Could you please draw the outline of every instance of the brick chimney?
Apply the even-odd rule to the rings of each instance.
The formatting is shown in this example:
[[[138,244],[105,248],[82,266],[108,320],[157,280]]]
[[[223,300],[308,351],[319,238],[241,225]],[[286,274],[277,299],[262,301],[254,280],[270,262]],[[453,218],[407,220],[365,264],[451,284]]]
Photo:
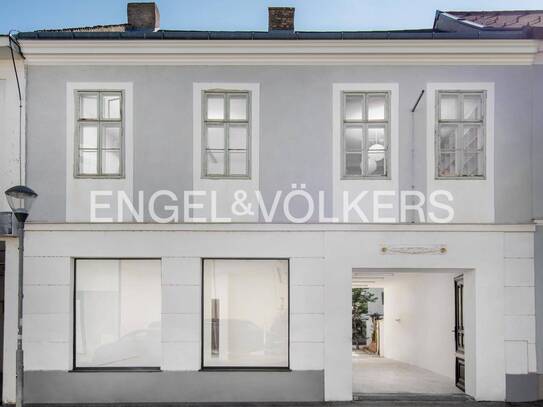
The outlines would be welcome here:
[[[160,25],[160,15],[156,3],[152,2],[145,3],[127,3],[127,11],[128,23],[131,30],[146,31],[154,31],[158,29]]]
[[[294,18],[295,8],[287,7],[268,7],[269,16],[269,20],[268,31],[284,30],[285,31],[294,31]]]

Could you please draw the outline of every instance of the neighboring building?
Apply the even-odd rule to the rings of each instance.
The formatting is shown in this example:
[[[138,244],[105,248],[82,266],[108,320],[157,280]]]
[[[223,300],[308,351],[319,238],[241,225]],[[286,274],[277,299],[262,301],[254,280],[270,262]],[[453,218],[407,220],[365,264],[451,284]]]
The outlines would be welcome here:
[[[532,400],[541,398],[543,366],[543,261],[543,233],[536,221],[543,218],[543,117],[540,100],[543,91],[542,12],[437,13],[433,29],[378,32],[295,32],[294,9],[271,7],[268,32],[161,31],[155,4],[133,3],[128,5],[128,24],[18,33],[27,74],[22,86],[26,107],[26,170],[23,180],[39,194],[27,225],[24,300],[25,395],[27,403],[310,401],[351,399],[351,290],[353,283],[373,276],[416,272],[449,276],[435,287],[445,287],[454,297],[454,277],[463,275],[462,356],[460,362],[452,347],[446,369],[465,381],[465,392],[479,400]],[[179,206],[180,216],[225,218],[236,190],[247,191],[246,205],[258,208],[258,190],[269,209],[278,190],[284,191],[277,207],[294,187],[317,200],[322,190],[325,222],[316,214],[303,219],[307,195],[291,198],[291,212],[279,210],[270,223],[264,210],[234,216],[234,222],[155,222],[173,214],[170,208],[134,214],[125,206],[119,222],[107,222],[117,211],[117,193],[136,201],[142,191],[145,202]],[[6,302],[3,402],[14,402],[17,246],[11,237],[2,237],[6,242]],[[365,213],[380,212],[376,222],[362,222],[352,210],[343,224],[329,219],[343,214],[342,196],[380,191],[392,209],[367,197],[359,201]],[[400,191],[422,191],[429,203],[403,217],[399,207]],[[182,195],[191,189],[221,196],[215,208],[188,206]],[[435,222],[447,215],[442,199],[429,200],[436,190],[449,190],[455,216],[447,223]],[[421,298],[429,292],[439,302],[432,279],[409,280]],[[17,129],[17,100],[10,96],[9,107],[9,128]],[[160,189],[176,193],[179,203],[170,196],[151,197]],[[438,307],[428,310],[426,323],[439,316]],[[95,197],[99,206],[91,206],[92,191],[107,191]],[[385,326],[385,351],[401,345],[387,342]],[[1,186],[19,183],[12,175]],[[96,209],[99,222],[91,222],[91,212]]]

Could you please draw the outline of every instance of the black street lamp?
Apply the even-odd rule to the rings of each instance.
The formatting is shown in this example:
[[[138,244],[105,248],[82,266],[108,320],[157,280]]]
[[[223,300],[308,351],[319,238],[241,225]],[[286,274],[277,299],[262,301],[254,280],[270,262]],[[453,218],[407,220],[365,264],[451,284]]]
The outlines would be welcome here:
[[[18,292],[18,311],[17,309],[18,321],[17,348],[16,355],[16,407],[23,407],[23,376],[24,374],[22,340],[23,328],[23,271],[24,249],[24,226],[30,210],[34,201],[38,195],[31,189],[25,186],[20,185],[7,189],[5,193],[8,203],[18,222],[19,254]]]

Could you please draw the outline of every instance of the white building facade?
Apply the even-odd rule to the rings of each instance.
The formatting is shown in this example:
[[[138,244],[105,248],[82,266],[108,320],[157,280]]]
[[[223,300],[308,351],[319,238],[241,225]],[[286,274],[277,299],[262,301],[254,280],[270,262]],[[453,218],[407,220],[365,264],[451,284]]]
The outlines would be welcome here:
[[[27,225],[24,291],[25,400],[30,403],[329,401],[352,400],[351,292],[356,274],[384,275],[385,308],[384,343],[385,354],[455,378],[453,303],[441,303],[440,286],[454,296],[454,277],[463,276],[463,336],[465,393],[479,400],[539,400],[543,349],[540,322],[540,247],[543,185],[537,166],[543,150],[539,96],[543,75],[540,38],[524,29],[496,33],[480,29],[475,37],[464,24],[422,33],[381,33],[383,39],[369,38],[376,33],[300,33],[281,25],[295,12],[289,9],[270,10],[270,31],[259,33],[168,32],[159,30],[155,5],[138,11],[154,18],[154,26],[131,31],[137,19],[106,32],[66,31],[22,33],[18,36],[25,59],[25,182],[40,195]],[[15,399],[17,244],[8,233],[0,237],[5,243],[5,292],[3,401],[10,404]],[[434,334],[421,338],[423,328],[409,322],[405,304],[411,304],[428,321],[436,321]],[[452,24],[453,17],[440,14],[440,24]],[[428,339],[425,349],[416,346]]]

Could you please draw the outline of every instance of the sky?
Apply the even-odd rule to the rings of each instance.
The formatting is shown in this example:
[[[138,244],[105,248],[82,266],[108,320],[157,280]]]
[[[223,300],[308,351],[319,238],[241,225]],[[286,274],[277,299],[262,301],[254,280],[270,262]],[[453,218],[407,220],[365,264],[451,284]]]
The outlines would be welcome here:
[[[435,10],[474,10],[543,9],[543,0],[157,0],[161,16],[161,28],[166,29],[199,30],[267,30],[267,6],[287,6],[296,7],[295,24],[297,30],[366,30],[428,28],[432,26]],[[39,29],[122,23],[126,22],[126,5],[129,0],[0,0],[0,33],[6,33],[11,30],[28,31]]]

